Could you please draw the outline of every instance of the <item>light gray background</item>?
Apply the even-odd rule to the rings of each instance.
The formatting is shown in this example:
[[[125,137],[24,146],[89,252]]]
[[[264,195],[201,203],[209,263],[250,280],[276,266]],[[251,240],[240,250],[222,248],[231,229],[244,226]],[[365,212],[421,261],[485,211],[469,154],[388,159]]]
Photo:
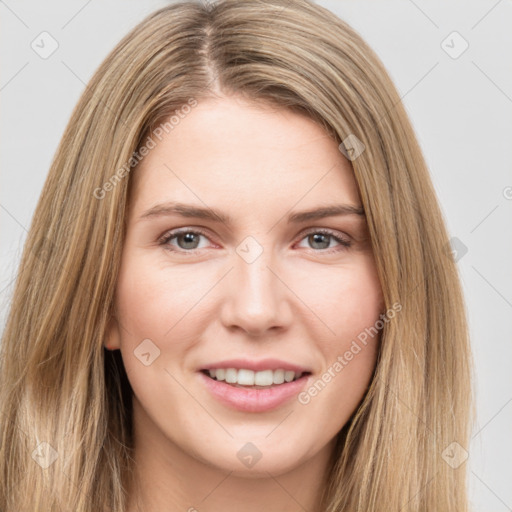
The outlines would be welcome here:
[[[324,0],[318,2],[349,22],[379,54],[400,92],[424,152],[451,236],[468,248],[458,263],[467,301],[476,372],[477,418],[469,451],[469,485],[474,511],[512,511],[512,344],[512,273],[509,266],[512,261],[512,67],[512,5],[510,0],[449,1],[445,0]],[[0,98],[1,104],[0,245],[0,330],[4,325],[14,276],[28,228],[53,155],[71,112],[92,73],[116,42],[149,12],[169,3],[155,0],[66,0],[39,2],[35,0],[0,0],[1,43]],[[49,32],[60,46],[51,56],[44,60],[30,46],[43,30]],[[455,30],[470,44],[467,50],[455,60],[446,53],[441,43]],[[462,47],[452,35],[443,45],[452,46],[452,54]]]

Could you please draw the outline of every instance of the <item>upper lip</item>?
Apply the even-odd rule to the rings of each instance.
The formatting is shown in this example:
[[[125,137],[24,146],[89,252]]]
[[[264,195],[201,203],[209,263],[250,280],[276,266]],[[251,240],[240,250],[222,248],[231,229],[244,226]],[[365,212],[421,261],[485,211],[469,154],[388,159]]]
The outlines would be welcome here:
[[[296,364],[276,359],[249,360],[245,359],[235,359],[231,360],[225,360],[209,364],[201,367],[201,370],[220,369],[234,368],[237,369],[247,369],[255,371],[272,370],[276,370],[280,369],[292,371],[296,373],[310,373],[311,371],[306,367]]]

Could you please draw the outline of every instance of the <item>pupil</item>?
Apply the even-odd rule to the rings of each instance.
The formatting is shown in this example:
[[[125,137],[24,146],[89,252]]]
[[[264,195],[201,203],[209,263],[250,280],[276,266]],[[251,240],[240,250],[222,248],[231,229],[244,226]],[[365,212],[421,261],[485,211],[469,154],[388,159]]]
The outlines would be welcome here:
[[[185,244],[184,248],[182,244],[179,244],[181,248],[188,249],[193,249],[197,247],[197,239],[196,241],[195,245],[194,242],[193,238],[197,235],[194,233],[186,233],[179,236],[179,239],[184,240]],[[188,245],[191,244],[193,245]]]
[[[313,248],[323,249],[328,248],[329,244],[329,236],[331,235],[320,234],[322,233],[318,233],[316,234],[310,235],[310,241],[312,241],[313,246],[318,243],[323,246],[319,247],[315,247]]]

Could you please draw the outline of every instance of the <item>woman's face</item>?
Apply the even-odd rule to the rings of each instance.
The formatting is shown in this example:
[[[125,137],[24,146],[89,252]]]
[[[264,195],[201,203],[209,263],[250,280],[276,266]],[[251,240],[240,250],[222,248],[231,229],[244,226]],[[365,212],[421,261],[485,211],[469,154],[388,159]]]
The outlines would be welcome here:
[[[116,319],[110,324],[109,345],[120,349],[133,392],[136,438],[139,445],[151,438],[163,458],[178,451],[208,465],[243,474],[282,473],[332,450],[334,438],[358,406],[367,390],[376,361],[378,337],[364,336],[383,312],[382,296],[364,216],[356,213],[321,215],[321,209],[341,207],[362,208],[351,166],[324,130],[308,118],[230,97],[200,103],[166,133],[162,130],[132,176],[134,180],[127,229],[116,295]]]

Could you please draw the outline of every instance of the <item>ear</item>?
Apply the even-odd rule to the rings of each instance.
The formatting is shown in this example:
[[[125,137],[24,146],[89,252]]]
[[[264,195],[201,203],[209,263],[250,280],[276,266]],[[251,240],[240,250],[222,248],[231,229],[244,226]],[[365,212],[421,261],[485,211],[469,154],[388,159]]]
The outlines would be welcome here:
[[[120,334],[119,323],[114,315],[115,314],[111,314],[110,319],[107,326],[105,338],[104,343],[105,348],[109,350],[113,350],[120,349]]]

